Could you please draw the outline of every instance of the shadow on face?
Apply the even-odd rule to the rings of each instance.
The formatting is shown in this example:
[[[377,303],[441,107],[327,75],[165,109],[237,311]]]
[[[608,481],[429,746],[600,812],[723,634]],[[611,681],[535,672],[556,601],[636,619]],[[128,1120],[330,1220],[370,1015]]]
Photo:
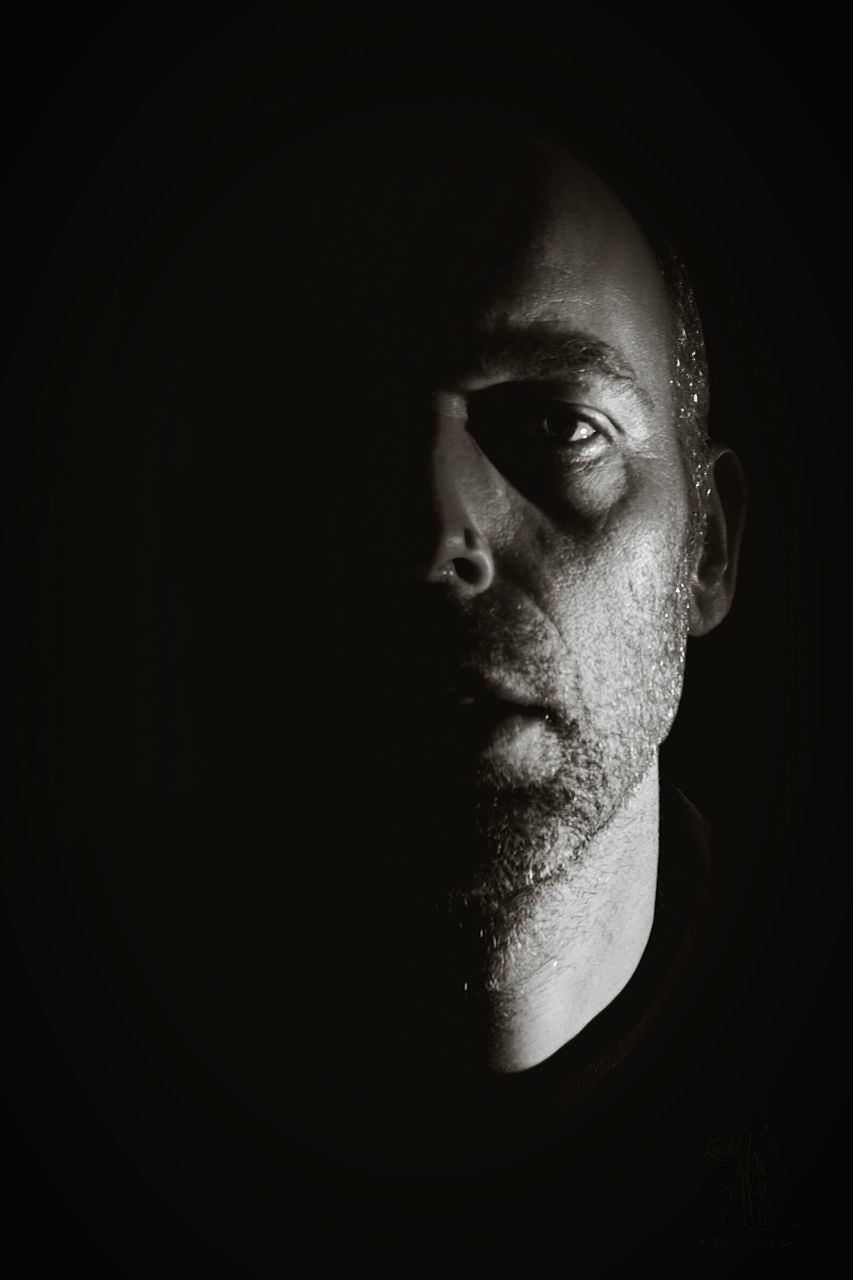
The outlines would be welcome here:
[[[686,482],[675,430],[670,380],[671,317],[653,255],[622,205],[587,169],[544,144],[478,127],[349,137],[304,180],[261,193],[255,227],[223,218],[187,269],[187,297],[176,358],[189,486],[173,509],[187,633],[185,685],[199,786],[207,798],[211,836],[203,874],[212,900],[224,895],[235,918],[240,914],[233,859],[239,849],[246,926],[234,929],[235,955],[211,918],[219,961],[258,974],[294,973],[306,1003],[350,975],[360,993],[382,992],[380,1021],[390,1006],[426,1018],[426,992],[444,1007],[438,903],[447,889],[486,884],[500,843],[502,885],[527,874],[525,849],[547,859],[546,818],[569,807],[581,840],[604,822],[645,770],[676,712],[684,652]],[[277,1000],[262,978],[254,984],[262,1019]],[[183,873],[188,895],[199,871],[189,860]]]

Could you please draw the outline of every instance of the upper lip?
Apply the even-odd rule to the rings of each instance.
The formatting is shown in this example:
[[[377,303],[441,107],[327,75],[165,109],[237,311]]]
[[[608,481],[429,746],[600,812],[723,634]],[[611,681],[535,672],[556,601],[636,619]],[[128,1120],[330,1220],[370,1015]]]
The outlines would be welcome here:
[[[536,700],[514,686],[512,682],[498,674],[474,669],[464,669],[452,677],[449,683],[448,691],[452,701],[462,704],[477,701],[493,700],[517,706],[521,710],[536,711],[545,710]]]

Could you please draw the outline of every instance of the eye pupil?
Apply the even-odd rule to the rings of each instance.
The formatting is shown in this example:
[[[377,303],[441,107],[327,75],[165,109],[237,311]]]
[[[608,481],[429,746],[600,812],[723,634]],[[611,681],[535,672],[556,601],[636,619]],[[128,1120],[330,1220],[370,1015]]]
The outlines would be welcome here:
[[[577,442],[588,439],[595,434],[595,428],[589,423],[572,414],[546,414],[542,420],[542,429],[547,436],[553,439],[558,439],[566,443]]]

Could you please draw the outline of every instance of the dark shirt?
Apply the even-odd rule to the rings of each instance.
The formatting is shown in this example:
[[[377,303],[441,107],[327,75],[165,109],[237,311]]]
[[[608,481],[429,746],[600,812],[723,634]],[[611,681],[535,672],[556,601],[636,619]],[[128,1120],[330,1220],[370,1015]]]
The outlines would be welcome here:
[[[702,1003],[713,974],[717,941],[710,835],[700,815],[674,786],[662,787],[660,868],[653,928],[639,967],[619,996],[576,1037],[540,1065],[518,1074],[494,1076],[466,1104],[408,1108],[326,1102],[312,1142],[306,1141],[303,1186],[307,1212],[337,1226],[336,1242],[347,1255],[398,1268],[397,1273],[497,1274],[500,1267],[535,1268],[553,1257],[616,1266],[639,1248],[699,1248],[705,1233],[708,1123],[714,1107],[708,1092],[708,1046]],[[448,1254],[459,1271],[446,1271]]]
[[[640,965],[622,993],[574,1040],[529,1072],[489,1079],[461,1105],[404,1106],[368,1101],[304,1069],[297,1025],[291,1055],[269,1052],[228,1009],[241,1009],[245,991],[212,990],[181,933],[165,952],[162,983],[153,967],[152,900],[141,911],[138,932],[107,933],[91,893],[91,931],[80,929],[60,894],[52,928],[28,932],[40,999],[29,999],[21,1023],[20,1078],[10,1092],[18,1116],[10,1154],[17,1175],[12,1217],[36,1264],[85,1264],[87,1274],[472,1276],[497,1275],[620,1274],[642,1254],[656,1263],[698,1254],[721,1233],[751,1246],[787,1229],[784,1152],[766,1122],[751,1078],[741,1079],[745,1024],[738,1011],[727,930],[733,918],[723,860],[696,812],[675,788],[663,785],[660,870],[654,925]],[[365,1051],[357,1039],[342,1039],[336,1050],[341,1073]],[[59,970],[50,939],[64,946]],[[286,999],[277,1020],[288,1022]]]

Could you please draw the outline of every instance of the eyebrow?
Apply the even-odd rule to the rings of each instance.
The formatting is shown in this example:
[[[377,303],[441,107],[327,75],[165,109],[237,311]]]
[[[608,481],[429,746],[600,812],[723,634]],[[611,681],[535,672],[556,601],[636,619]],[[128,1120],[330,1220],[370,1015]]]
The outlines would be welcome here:
[[[636,395],[646,407],[654,408],[652,397],[640,382],[636,372],[625,356],[610,344],[585,332],[546,321],[541,321],[522,326],[500,323],[483,330],[476,338],[473,349],[473,365],[484,374],[501,378],[546,381],[561,378],[581,379],[591,377],[600,378]]]

